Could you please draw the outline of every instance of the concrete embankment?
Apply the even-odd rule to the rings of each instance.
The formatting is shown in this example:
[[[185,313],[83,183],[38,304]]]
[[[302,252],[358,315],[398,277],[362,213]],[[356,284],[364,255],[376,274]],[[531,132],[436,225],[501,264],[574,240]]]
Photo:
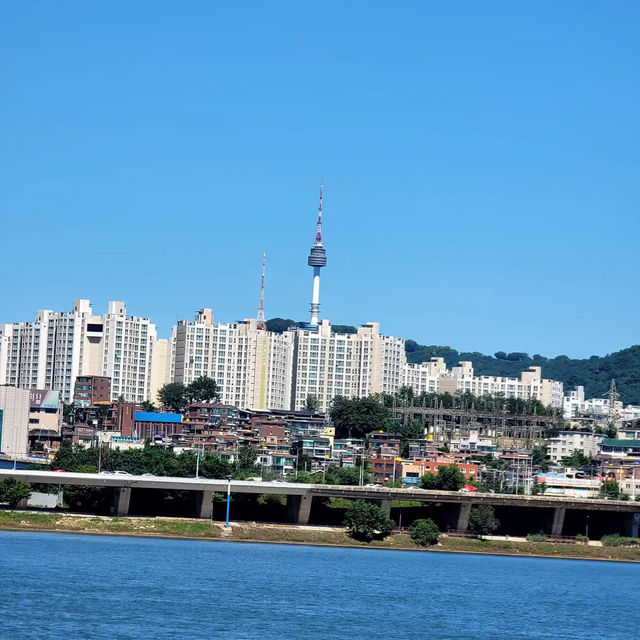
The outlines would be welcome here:
[[[471,553],[502,555],[625,561],[640,562],[640,547],[608,547],[578,544],[531,543],[524,541],[502,540],[480,540],[442,536],[438,546],[425,548],[416,545],[407,533],[397,533],[384,540],[362,543],[354,540],[341,528],[249,523],[233,523],[228,531],[222,523],[197,519],[118,517],[5,510],[0,512],[0,529],[104,535],[163,537],[193,539],[338,546],[376,549]]]

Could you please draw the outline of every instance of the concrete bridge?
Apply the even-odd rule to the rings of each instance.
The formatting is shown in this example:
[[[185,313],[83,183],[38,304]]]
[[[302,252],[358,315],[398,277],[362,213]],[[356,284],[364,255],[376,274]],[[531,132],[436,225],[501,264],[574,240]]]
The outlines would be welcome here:
[[[301,524],[308,524],[314,498],[337,498],[360,499],[375,502],[389,513],[393,501],[409,501],[441,506],[448,510],[448,520],[454,529],[467,530],[472,505],[488,504],[502,510],[514,510],[515,514],[534,509],[547,510],[540,513],[539,521],[550,520],[548,528],[551,535],[562,535],[567,511],[578,511],[587,517],[607,514],[623,520],[623,533],[637,538],[640,521],[640,502],[597,499],[582,499],[546,496],[531,496],[484,493],[466,493],[412,489],[307,484],[279,482],[260,482],[231,480],[231,493],[286,495],[289,521]],[[13,477],[24,482],[57,485],[79,485],[111,488],[114,492],[114,513],[119,516],[128,515],[132,490],[167,490],[196,492],[197,500],[197,516],[209,519],[213,516],[213,493],[227,493],[228,480],[218,479],[188,478],[104,473],[99,474],[47,471],[0,469],[0,478]]]

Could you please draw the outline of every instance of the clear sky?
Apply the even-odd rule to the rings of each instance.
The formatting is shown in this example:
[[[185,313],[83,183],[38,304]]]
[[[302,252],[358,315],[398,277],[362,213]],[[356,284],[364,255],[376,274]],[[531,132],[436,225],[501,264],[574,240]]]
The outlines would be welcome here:
[[[37,309],[70,310],[73,298],[89,297],[100,314],[109,299],[126,300],[129,313],[151,317],[166,338],[174,322],[207,305],[221,322],[256,316],[262,252],[267,251],[266,315],[308,319],[312,272],[305,262],[314,237],[318,184],[325,182],[325,242],[329,264],[322,272],[321,315],[336,323],[357,324],[377,319],[385,333],[461,349],[577,355],[603,354],[638,343],[639,195],[640,2],[634,1],[350,1],[160,2],[53,2],[3,2],[0,19],[0,323],[34,319]]]

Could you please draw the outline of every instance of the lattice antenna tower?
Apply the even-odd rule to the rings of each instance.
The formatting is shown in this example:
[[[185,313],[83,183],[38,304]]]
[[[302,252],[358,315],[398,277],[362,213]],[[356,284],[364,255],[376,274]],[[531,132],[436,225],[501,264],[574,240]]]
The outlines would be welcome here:
[[[267,329],[264,310],[264,300],[265,278],[266,254],[263,254],[262,264],[261,285],[260,294],[260,298],[257,317],[257,329],[266,331]]]
[[[619,415],[617,405],[620,396],[616,388],[615,380],[612,379],[608,393],[606,394],[609,400],[608,415],[607,420],[607,424],[610,428],[614,428],[619,418]]]

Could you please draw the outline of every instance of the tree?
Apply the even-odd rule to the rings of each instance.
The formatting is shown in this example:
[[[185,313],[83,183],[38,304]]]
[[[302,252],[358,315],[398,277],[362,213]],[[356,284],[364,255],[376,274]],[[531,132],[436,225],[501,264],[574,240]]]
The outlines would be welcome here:
[[[152,402],[146,400],[141,403],[141,407],[143,411],[148,412],[154,412],[157,410],[155,406]]]
[[[30,485],[11,477],[7,477],[0,481],[0,502],[8,503],[11,508],[15,508],[21,501],[29,498],[31,494],[31,490]]]
[[[309,473],[305,471],[299,471],[289,475],[287,478],[288,482],[296,483],[313,484],[314,482],[313,476]]]
[[[267,330],[270,332],[278,333],[282,333],[293,327],[296,327],[300,324],[294,320],[277,317],[278,318],[274,318],[266,320]]]
[[[348,508],[345,514],[345,524],[352,538],[369,542],[374,539],[383,539],[391,533],[395,525],[394,523],[384,510],[373,504],[365,502],[361,500],[357,500]]]
[[[500,523],[498,519],[495,515],[495,509],[490,505],[474,505],[471,509],[469,520],[469,528],[476,533],[480,535],[489,535],[495,531],[499,526]]]
[[[440,533],[439,529],[435,522],[431,519],[418,519],[412,524],[410,532],[411,538],[414,542],[422,546],[429,546],[437,544]]]
[[[438,468],[438,473],[436,474],[430,472],[426,474],[421,478],[420,483],[421,488],[425,489],[451,491],[458,491],[463,487],[466,482],[465,476],[455,464],[448,466],[443,465]]]
[[[606,480],[601,483],[600,492],[600,496],[607,499],[619,499],[620,494],[620,490],[618,482],[611,480]]]
[[[533,485],[531,491],[531,495],[541,495],[545,493],[547,486],[545,482],[538,482]]]
[[[561,462],[565,467],[578,468],[582,467],[586,465],[591,464],[593,458],[585,456],[583,452],[576,449],[570,456],[562,458]]]
[[[234,476],[241,478],[247,477],[259,473],[259,470],[256,464],[257,454],[254,450],[247,446],[243,446],[238,449],[237,461],[234,464],[235,472]]]
[[[303,409],[304,411],[308,411],[314,413],[318,412],[319,403],[317,397],[314,395],[310,394],[307,395]]]
[[[188,403],[186,387],[181,383],[168,383],[161,387],[158,393],[158,396],[162,405],[178,413],[183,412]]]
[[[542,471],[547,471],[550,465],[550,461],[548,458],[548,447],[543,444],[539,445],[535,445],[531,451],[532,459],[532,466],[541,470]]]
[[[356,467],[336,467],[332,466],[325,473],[325,484],[348,485],[359,485],[360,479],[360,469]],[[363,475],[363,485],[369,482],[369,475],[365,472]]]
[[[336,430],[336,437],[341,438],[348,437],[361,438],[370,432],[376,430],[386,430],[390,424],[390,411],[376,398],[372,396],[350,399],[338,395],[333,402],[330,414]]]
[[[186,398],[192,402],[217,402],[220,397],[220,388],[214,379],[204,376],[200,376],[192,381],[186,388]]]

